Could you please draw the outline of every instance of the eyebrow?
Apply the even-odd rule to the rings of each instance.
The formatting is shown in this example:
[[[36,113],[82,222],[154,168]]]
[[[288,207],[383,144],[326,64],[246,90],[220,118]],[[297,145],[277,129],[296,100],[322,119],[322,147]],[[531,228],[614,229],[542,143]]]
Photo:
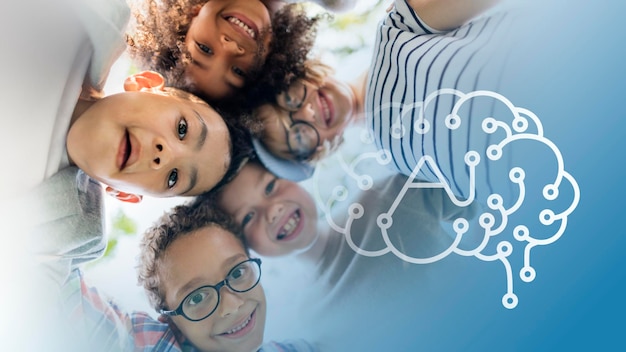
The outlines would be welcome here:
[[[206,124],[199,113],[195,110],[193,110],[197,118],[201,124],[201,130],[195,149],[196,151],[200,151],[205,142],[207,138],[208,133],[208,129]],[[196,186],[198,178],[198,170],[196,166],[192,166],[190,172],[189,180],[190,179],[189,183],[185,189],[180,193],[180,196],[184,196],[189,192]]]
[[[231,81],[227,79],[226,75],[222,76],[224,83],[229,90],[235,91],[241,88],[242,87],[238,87],[231,82]],[[193,54],[192,56],[190,52],[191,62],[191,64],[196,66],[205,71],[208,67],[202,63],[193,59]],[[244,77],[242,86],[246,85],[245,84],[245,79]]]
[[[189,192],[196,186],[197,182],[198,175],[198,171],[197,167],[193,166],[192,165],[189,178],[190,180],[188,185],[180,194],[180,196],[184,196]]]
[[[201,131],[199,135],[195,150],[198,151],[201,149],[205,142],[208,134],[208,128],[205,121],[204,120],[199,113],[195,110],[193,110],[197,118],[201,124]]]
[[[190,52],[189,56],[190,55],[192,65],[194,65],[203,69],[207,68],[206,67],[204,64],[194,59],[192,54]]]

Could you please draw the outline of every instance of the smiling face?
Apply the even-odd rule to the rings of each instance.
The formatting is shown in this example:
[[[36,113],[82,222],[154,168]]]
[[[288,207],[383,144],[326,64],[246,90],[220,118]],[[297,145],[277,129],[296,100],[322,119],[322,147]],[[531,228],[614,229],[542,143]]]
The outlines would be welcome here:
[[[67,137],[67,148],[70,159],[91,177],[118,190],[159,197],[196,195],[210,189],[223,177],[230,162],[230,139],[228,130],[221,116],[206,104],[193,102],[182,98],[147,92],[126,92],[107,97],[95,103],[81,115],[71,127]]]
[[[260,165],[256,163],[248,163],[231,182],[226,185],[218,198],[218,206],[234,218],[237,223],[241,224],[248,244],[255,252],[265,256],[274,256],[285,255],[306,248],[312,244],[318,236],[317,229],[317,210],[311,196],[297,183],[277,178]]]
[[[197,16],[193,18],[185,38],[185,43],[191,58],[191,62],[184,73],[194,88],[214,100],[230,97],[246,84],[246,77],[262,66],[266,57],[271,37],[271,23],[269,11],[261,1],[255,0],[210,0],[200,10]]]
[[[202,228],[177,239],[166,249],[159,270],[167,309],[176,309],[187,295],[198,288],[207,285],[214,285],[223,280],[234,266],[248,258],[239,240],[231,233],[214,225]],[[263,287],[259,284],[249,291],[236,294],[227,287],[222,287],[220,291],[220,301],[215,311],[207,318],[196,322],[190,321],[182,316],[171,316],[172,321],[189,341],[202,351],[256,351],[262,342],[266,316],[266,302]]]
[[[320,137],[320,145],[325,141],[332,142],[336,137],[341,136],[348,125],[354,118],[354,114],[356,101],[354,93],[347,83],[339,81],[333,77],[328,76],[321,87],[302,81],[301,88],[290,89],[289,93],[282,93],[277,98],[278,104],[267,104],[258,108],[256,112],[257,116],[263,123],[262,140],[271,152],[280,157],[287,159],[297,159],[290,153],[285,132],[285,120],[289,126],[292,122],[305,121],[314,126]],[[302,103],[297,111],[292,112],[290,120],[289,112],[284,107],[294,100]]]

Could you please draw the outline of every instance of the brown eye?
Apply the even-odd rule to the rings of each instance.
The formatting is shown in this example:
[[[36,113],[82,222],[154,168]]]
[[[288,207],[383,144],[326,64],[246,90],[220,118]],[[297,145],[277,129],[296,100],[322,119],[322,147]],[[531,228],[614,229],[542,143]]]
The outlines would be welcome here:
[[[199,50],[208,55],[213,55],[213,50],[207,46],[203,44],[196,42],[196,44]]]
[[[168,188],[171,188],[175,186],[177,182],[178,178],[178,173],[177,169],[173,169],[170,173],[168,177],[167,184]]]
[[[242,228],[245,228],[247,224],[251,221],[254,215],[253,211],[245,215],[242,221]]]
[[[270,195],[273,191],[275,187],[275,184],[277,180],[277,178],[274,178],[268,183],[265,189],[265,193],[266,195]]]
[[[243,78],[245,78],[245,72],[239,68],[235,66],[232,69],[233,72],[237,75]]]
[[[184,139],[187,133],[188,126],[185,118],[181,118],[179,121],[177,130],[179,139],[182,140]]]

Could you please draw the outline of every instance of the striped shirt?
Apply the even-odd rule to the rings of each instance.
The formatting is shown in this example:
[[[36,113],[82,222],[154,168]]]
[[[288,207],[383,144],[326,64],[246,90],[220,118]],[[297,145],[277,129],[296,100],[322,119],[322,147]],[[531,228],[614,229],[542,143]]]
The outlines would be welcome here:
[[[446,32],[437,31],[425,24],[404,0],[397,0],[394,8],[381,23],[378,30],[366,91],[365,108],[368,126],[372,132],[378,148],[388,151],[392,159],[391,165],[398,171],[409,176],[415,171],[414,176],[421,180],[448,185],[452,193],[464,199],[472,198],[475,188],[479,198],[484,197],[493,192],[489,179],[509,170],[491,170],[492,165],[481,163],[473,171],[466,161],[468,151],[478,151],[482,160],[486,160],[486,151],[493,136],[483,132],[481,120],[497,111],[502,103],[495,103],[493,98],[481,96],[469,99],[468,93],[479,91],[497,91],[498,79],[503,61],[503,37],[511,15],[504,12],[478,18],[454,30]]]

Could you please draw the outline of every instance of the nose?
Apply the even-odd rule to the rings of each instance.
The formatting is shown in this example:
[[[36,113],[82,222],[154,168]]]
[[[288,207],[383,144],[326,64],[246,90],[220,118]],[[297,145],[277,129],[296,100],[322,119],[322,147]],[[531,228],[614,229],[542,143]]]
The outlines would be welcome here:
[[[218,309],[219,309],[219,316],[224,317],[236,313],[244,303],[241,293],[232,292],[231,289],[225,286],[221,292],[221,298]]]
[[[282,203],[280,202],[276,202],[274,203],[269,205],[267,210],[266,213],[266,219],[268,223],[272,224],[281,216],[284,211],[284,207]]]
[[[317,114],[311,102],[305,102],[301,108],[296,112],[292,115],[295,120],[305,121],[311,123],[316,124],[317,120],[316,119]]]
[[[153,144],[153,154],[152,159],[150,163],[151,167],[155,170],[157,170],[168,165],[172,158],[172,152],[165,142],[162,140],[155,140]]]
[[[237,56],[242,55],[245,53],[245,49],[242,47],[235,41],[226,35],[222,35],[221,38],[222,49],[232,55]]]

